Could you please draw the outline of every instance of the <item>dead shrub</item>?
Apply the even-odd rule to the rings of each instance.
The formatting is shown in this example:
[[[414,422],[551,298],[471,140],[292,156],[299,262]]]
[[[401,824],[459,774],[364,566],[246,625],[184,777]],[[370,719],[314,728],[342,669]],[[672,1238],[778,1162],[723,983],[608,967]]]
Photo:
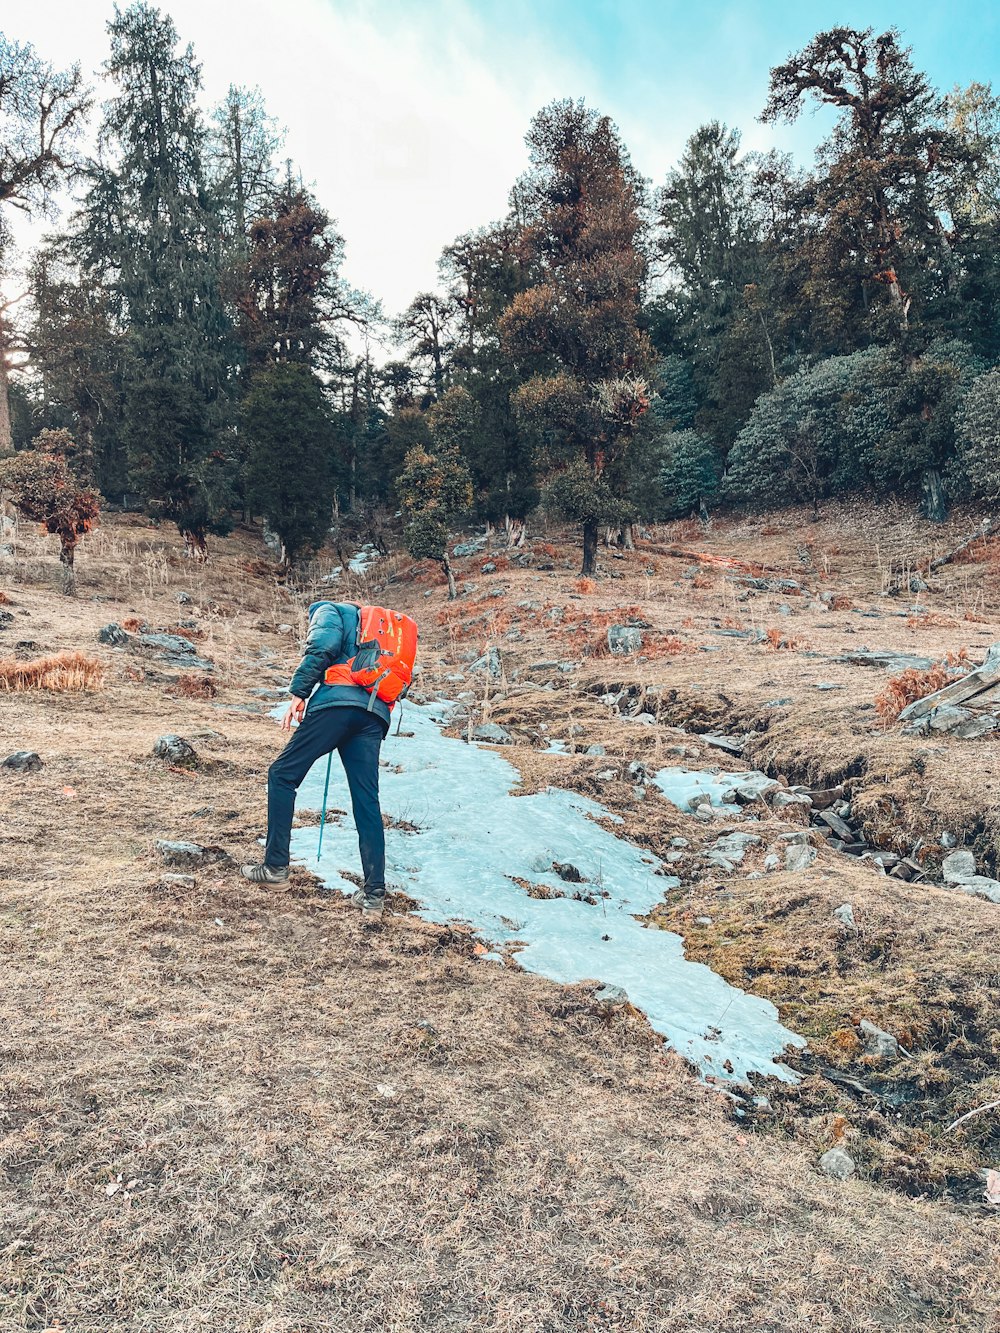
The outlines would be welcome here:
[[[140,618],[135,616],[131,616],[126,618],[121,622],[122,628],[131,633],[144,633],[148,631],[148,624]]]
[[[678,637],[669,635],[660,635],[643,644],[642,655],[647,658],[652,659],[681,655],[689,651],[689,646]]]
[[[940,613],[929,611],[908,616],[906,623],[909,628],[920,629],[935,627],[948,628],[956,628],[959,622],[953,617]]]
[[[955,654],[949,653],[945,661],[925,670],[909,668],[889,680],[885,688],[874,700],[876,711],[885,728],[896,721],[903,710],[910,704],[942,689],[953,680],[956,668],[971,666],[966,648]]]
[[[78,651],[65,651],[25,662],[8,659],[0,661],[0,692],[23,692],[34,689],[43,689],[53,691],[72,691],[95,690],[101,687],[104,677],[104,665],[98,660]]]
[[[582,577],[575,581],[574,587],[576,591],[582,594],[594,594],[597,590],[597,585],[595,581],[588,577]]]
[[[702,572],[700,572],[691,579],[691,587],[697,589],[702,590],[714,588],[716,582],[710,576]]]
[[[844,594],[836,594],[829,603],[831,611],[844,611],[853,609],[854,604],[851,598]]]
[[[210,699],[215,698],[218,692],[216,685],[209,676],[200,676],[194,673],[185,673],[165,692],[173,697],[197,699]]]
[[[546,542],[536,544],[534,548],[535,552],[550,559],[555,558],[559,553],[557,547],[550,543]]]
[[[205,637],[204,630],[199,628],[185,627],[177,625],[170,627],[169,632],[178,636],[183,637],[193,642],[197,642]]]
[[[779,628],[771,627],[765,631],[766,644],[774,651],[794,651],[808,646],[804,641],[787,634]]]
[[[0,590],[0,605],[12,605],[11,600],[6,593]]]

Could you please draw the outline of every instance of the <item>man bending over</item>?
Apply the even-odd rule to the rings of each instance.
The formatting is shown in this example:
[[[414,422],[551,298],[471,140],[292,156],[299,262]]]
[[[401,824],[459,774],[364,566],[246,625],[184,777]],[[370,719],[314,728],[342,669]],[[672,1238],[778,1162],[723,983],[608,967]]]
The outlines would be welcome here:
[[[389,705],[352,681],[346,665],[353,656],[358,641],[358,606],[319,601],[309,607],[309,626],[304,655],[290,685],[292,701],[282,720],[282,729],[291,732],[293,722],[299,723],[285,748],[268,770],[268,828],[263,863],[242,866],[242,875],[255,883],[276,884],[286,882],[289,876],[289,843],[297,789],[316,760],[338,750],[350,789],[365,883],[352,897],[365,913],[382,914],[385,895],[385,842],[379,798],[379,752],[390,723]],[[326,683],[328,668],[345,665],[341,680]]]

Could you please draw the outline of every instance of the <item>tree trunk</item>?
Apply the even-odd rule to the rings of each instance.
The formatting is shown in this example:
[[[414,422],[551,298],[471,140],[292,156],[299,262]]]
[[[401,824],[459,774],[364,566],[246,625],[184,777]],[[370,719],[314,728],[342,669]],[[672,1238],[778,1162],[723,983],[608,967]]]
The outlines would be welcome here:
[[[926,518],[934,522],[944,522],[948,515],[948,499],[940,471],[936,468],[930,468],[924,471],[922,482],[922,496],[921,509]]]
[[[453,600],[457,598],[457,589],[453,572],[447,552],[442,556],[442,563],[448,582],[448,592],[449,600]]]
[[[68,596],[74,596],[76,591],[75,582],[75,572],[74,561],[76,540],[75,536],[70,538],[60,536],[60,561],[62,568],[62,592]]]
[[[0,322],[0,456],[11,453],[13,449],[11,416],[10,411],[8,369],[4,347],[4,342],[2,322]]]
[[[598,524],[596,520],[592,519],[584,522],[583,527],[583,560],[581,572],[581,576],[589,576],[595,573],[598,541]]]

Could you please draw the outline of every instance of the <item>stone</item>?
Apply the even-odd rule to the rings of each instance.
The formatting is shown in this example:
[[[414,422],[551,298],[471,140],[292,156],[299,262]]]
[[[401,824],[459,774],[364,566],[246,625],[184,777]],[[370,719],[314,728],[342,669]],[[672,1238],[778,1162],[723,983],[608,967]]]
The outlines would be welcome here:
[[[470,672],[477,673],[486,672],[494,679],[499,679],[502,674],[502,661],[499,651],[495,646],[491,646],[486,653],[471,663],[469,667]]]
[[[763,866],[766,871],[773,871],[778,869],[781,864],[780,858],[774,853],[770,853],[764,858]]]
[[[17,751],[5,758],[0,766],[15,772],[23,773],[40,771],[44,765],[41,758],[36,752],[26,751]]]
[[[142,648],[171,655],[191,656],[195,654],[195,646],[190,640],[183,636],[166,633],[149,633],[138,636],[138,643]]]
[[[596,1003],[609,1008],[619,1007],[629,1002],[627,992],[622,987],[610,984],[604,984],[593,992],[593,998]]]
[[[866,1019],[862,1019],[858,1027],[865,1044],[866,1053],[882,1059],[889,1060],[898,1058],[900,1054],[900,1048],[897,1039],[891,1034],[878,1027]]]
[[[653,714],[646,712],[642,712],[635,715],[631,720],[647,725],[656,725],[656,719]]]
[[[601,781],[611,781],[617,778],[616,770],[606,769],[597,773],[597,779]]]
[[[961,884],[976,876],[977,872],[974,854],[969,849],[959,849],[949,854],[943,861],[942,868],[943,877],[948,884]]]
[[[491,561],[481,565],[481,574],[488,574],[496,572],[497,568],[496,564]]]
[[[101,628],[98,632],[97,638],[98,642],[110,646],[121,647],[127,645],[131,640],[131,636],[119,623],[113,622]]]
[[[729,736],[713,733],[706,733],[700,736],[701,741],[715,748],[719,748],[734,755],[742,755],[745,744],[745,738]]]
[[[185,606],[187,605],[191,605],[193,600],[189,594],[182,591],[177,594],[176,599],[179,605]]]
[[[705,926],[709,926],[713,924],[713,919],[709,916],[699,916],[695,918],[695,924]]]
[[[156,840],[155,849],[166,865],[186,869],[198,868],[222,859],[224,855],[218,848],[207,848],[201,845],[182,841]]]
[[[475,727],[472,733],[473,740],[496,745],[508,745],[513,744],[513,737],[506,729],[494,723],[484,723]]]
[[[923,579],[916,575],[911,575],[909,582],[909,591],[915,593],[928,592],[928,585]]]
[[[557,670],[563,674],[567,674],[580,668],[580,663],[569,661],[563,661],[558,663],[557,664]]]
[[[784,790],[779,790],[774,793],[771,803],[774,810],[780,810],[792,807],[811,809],[812,805],[811,797],[805,794]]]
[[[586,748],[585,754],[589,756],[600,757],[606,756],[606,749],[603,745],[597,744],[592,744]]]
[[[631,761],[628,766],[628,772],[629,776],[639,783],[646,783],[648,775],[645,765],[640,761]]]
[[[168,873],[161,876],[158,887],[162,890],[193,890],[196,886],[195,876],[181,873]]]
[[[808,845],[794,844],[785,847],[785,869],[792,872],[799,872],[807,869],[815,862],[817,854],[814,848]]]
[[[851,931],[857,934],[857,928],[852,904],[846,903],[835,909],[833,914],[835,918]]]
[[[832,808],[818,812],[818,819],[828,827],[835,835],[846,843],[854,843],[856,834]]]
[[[188,767],[192,767],[198,764],[198,756],[193,746],[185,739],[175,734],[164,734],[158,738],[153,747],[152,753],[154,757],[166,760],[171,763]]]
[[[607,638],[610,653],[614,656],[625,656],[639,651],[643,645],[643,635],[641,630],[623,625],[613,625],[608,628]]]
[[[762,840],[757,835],[740,832],[733,832],[721,836],[706,849],[706,860],[710,864],[726,870],[731,870],[743,860],[749,847],[760,844]]]
[[[686,848],[690,845],[688,839],[680,836],[675,836],[670,839],[670,846],[673,848]]]
[[[819,1161],[820,1168],[826,1175],[838,1180],[845,1181],[851,1178],[856,1172],[856,1162],[844,1148],[838,1146],[830,1149],[822,1155]]]
[[[486,541],[485,537],[472,540],[468,542],[456,544],[453,548],[453,554],[458,557],[465,557],[477,554],[485,545]]]

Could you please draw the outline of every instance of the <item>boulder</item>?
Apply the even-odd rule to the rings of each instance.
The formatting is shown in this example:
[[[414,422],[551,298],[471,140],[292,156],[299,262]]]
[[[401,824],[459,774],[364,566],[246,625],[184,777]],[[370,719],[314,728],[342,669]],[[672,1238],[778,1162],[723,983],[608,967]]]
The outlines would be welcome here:
[[[155,844],[155,849],[166,865],[186,869],[192,869],[211,864],[225,857],[219,848],[209,847],[182,841],[158,840]]]
[[[820,1169],[827,1175],[838,1180],[845,1181],[851,1178],[856,1172],[856,1162],[844,1148],[837,1146],[830,1149],[822,1155],[819,1161]]]
[[[610,984],[605,984],[593,991],[593,1000],[603,1008],[615,1008],[623,1006],[629,1002],[628,992],[621,987]]]
[[[494,679],[499,679],[502,674],[502,660],[499,652],[496,647],[491,646],[485,654],[472,662],[468,668],[470,672],[477,673],[486,672]]]
[[[889,1060],[897,1059],[900,1054],[900,1048],[897,1040],[893,1035],[878,1027],[866,1019],[862,1019],[858,1026],[860,1034],[865,1044],[866,1053],[875,1056],[880,1059]]]
[[[513,744],[513,737],[505,728],[493,723],[484,723],[475,727],[472,733],[472,739],[480,742],[497,745],[508,745]]]
[[[98,632],[97,638],[99,643],[117,647],[125,646],[130,642],[131,636],[120,624],[113,622],[101,628]]]
[[[943,877],[948,884],[961,884],[976,876],[977,870],[974,855],[970,850],[963,848],[950,853],[944,860],[942,866]]]
[[[36,752],[26,751],[20,751],[13,753],[4,759],[0,767],[22,773],[41,771],[44,762]]]
[[[760,844],[762,840],[757,835],[740,832],[734,832],[720,836],[706,850],[706,859],[709,864],[724,870],[731,870],[743,860],[749,847]]]
[[[196,650],[194,644],[184,636],[166,633],[146,633],[139,636],[138,640],[139,646],[147,650],[172,655],[193,656]]]
[[[157,758],[163,759],[171,763],[188,767],[194,767],[198,761],[198,756],[193,746],[185,739],[175,734],[164,734],[157,739],[152,750],[152,755]]]
[[[811,809],[812,805],[811,797],[805,794],[786,790],[777,790],[771,800],[772,807],[777,811],[795,807],[806,810]]]
[[[643,635],[640,629],[622,625],[613,625],[608,628],[608,645],[610,653],[614,656],[624,656],[637,652],[643,647]]]
[[[477,554],[486,544],[486,538],[482,537],[463,543],[459,543],[453,547],[453,554],[457,557],[465,557]]]
[[[814,848],[808,845],[796,844],[791,844],[785,847],[785,867],[787,871],[796,872],[806,870],[815,862],[817,854]]]

